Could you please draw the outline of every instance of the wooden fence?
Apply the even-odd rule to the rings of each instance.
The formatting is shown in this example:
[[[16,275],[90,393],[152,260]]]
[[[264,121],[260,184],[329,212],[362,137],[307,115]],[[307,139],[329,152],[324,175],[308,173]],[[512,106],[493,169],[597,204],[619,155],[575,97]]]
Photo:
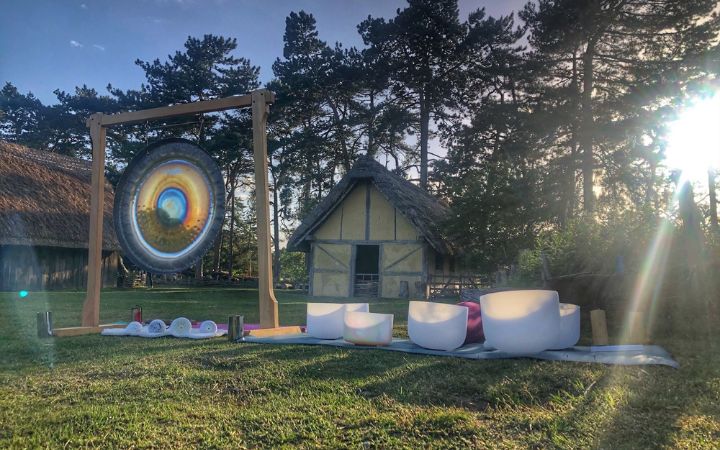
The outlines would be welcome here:
[[[430,299],[449,297],[461,297],[464,290],[481,290],[490,288],[491,284],[490,277],[486,275],[466,274],[460,274],[456,275],[429,275],[427,280],[428,294]]]

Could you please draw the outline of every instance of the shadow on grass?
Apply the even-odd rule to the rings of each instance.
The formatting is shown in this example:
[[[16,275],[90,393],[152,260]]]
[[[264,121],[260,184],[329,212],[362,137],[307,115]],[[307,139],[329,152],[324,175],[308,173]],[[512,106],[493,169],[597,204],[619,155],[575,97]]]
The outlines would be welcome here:
[[[563,363],[522,359],[495,361],[479,361],[380,351],[371,349],[341,349],[318,346],[243,344],[236,348],[211,350],[202,354],[189,355],[184,362],[217,371],[237,371],[248,370],[248,364],[259,363],[271,367],[275,364],[286,372],[286,377],[299,385],[312,385],[322,389],[333,389],[327,383],[336,383],[351,387],[357,396],[371,401],[376,398],[388,398],[399,403],[415,406],[457,407],[469,410],[482,411],[489,407],[516,407],[526,405],[546,405],[566,392],[576,395],[600,375],[609,371],[606,366],[577,363]]]
[[[38,367],[59,367],[87,363],[96,363],[101,360],[106,364],[112,364],[118,360],[129,361],[139,356],[143,357],[188,349],[199,348],[207,346],[208,342],[197,340],[166,338],[149,339],[130,337],[110,337],[97,335],[93,336],[39,339],[34,336],[24,340],[17,339],[0,347],[2,351],[0,358],[0,372],[15,373],[20,369],[27,370],[33,370]]]
[[[712,339],[704,342],[686,341],[684,348],[669,346],[671,350],[686,357],[677,357],[682,367],[678,370],[662,367],[614,369],[608,376],[600,390],[624,389],[627,398],[609,417],[603,433],[598,436],[598,446],[604,448],[656,447],[660,448],[685,447],[684,439],[697,443],[704,442],[710,447],[715,447],[720,439],[716,420],[720,415],[720,394],[716,383],[720,378],[720,346]],[[695,436],[697,424],[691,425],[694,420],[702,421],[709,419],[716,424],[714,434]]]

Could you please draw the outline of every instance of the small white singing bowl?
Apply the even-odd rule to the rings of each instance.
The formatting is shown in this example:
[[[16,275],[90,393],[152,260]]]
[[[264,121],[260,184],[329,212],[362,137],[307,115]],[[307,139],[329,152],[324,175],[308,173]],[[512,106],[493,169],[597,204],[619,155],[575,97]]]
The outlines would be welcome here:
[[[362,311],[367,312],[369,308],[368,303],[351,303],[347,304],[327,303],[307,303],[306,332],[309,336],[320,339],[338,339],[343,337],[344,323],[345,311]]]
[[[580,308],[578,305],[563,303],[559,303],[560,319],[560,332],[556,343],[549,348],[554,349],[565,349],[575,346],[579,340],[580,336]]]
[[[344,331],[343,336],[344,340],[358,345],[375,346],[382,346],[389,345],[392,341],[393,315],[364,312],[346,312],[344,319]]]
[[[408,332],[410,340],[417,345],[429,349],[451,351],[461,347],[465,340],[467,332],[468,308],[463,306],[412,300],[409,304],[408,319]]]
[[[553,347],[558,341],[560,326],[559,297],[557,291],[539,290],[520,290],[499,292],[485,295],[480,298],[484,333],[488,344],[496,349],[510,354],[521,355],[528,355],[538,353]]]

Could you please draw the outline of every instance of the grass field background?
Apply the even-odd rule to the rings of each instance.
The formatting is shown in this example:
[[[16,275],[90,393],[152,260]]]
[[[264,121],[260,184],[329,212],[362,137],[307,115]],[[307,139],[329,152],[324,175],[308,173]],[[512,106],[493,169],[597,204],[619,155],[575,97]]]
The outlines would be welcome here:
[[[240,448],[275,447],[298,448],[518,448],[647,448],[651,447],[718,448],[720,437],[720,345],[716,335],[657,336],[656,342],[666,347],[681,364],[680,370],[656,366],[624,367],[529,360],[475,361],[385,352],[300,346],[271,346],[229,343],[223,338],[201,341],[166,338],[150,339],[91,336],[43,339],[36,338],[35,312],[52,310],[56,326],[78,326],[84,294],[79,292],[33,292],[23,300],[15,293],[0,293],[0,448],[112,447],[117,448]],[[244,314],[248,323],[257,321],[257,291],[236,289],[157,289],[103,291],[101,322],[128,320],[132,305],[142,304],[145,319],[185,317],[225,322],[229,314]],[[304,324],[306,296],[282,291],[278,293],[282,325]],[[372,300],[371,311],[395,313],[396,335],[406,334],[407,300]]]

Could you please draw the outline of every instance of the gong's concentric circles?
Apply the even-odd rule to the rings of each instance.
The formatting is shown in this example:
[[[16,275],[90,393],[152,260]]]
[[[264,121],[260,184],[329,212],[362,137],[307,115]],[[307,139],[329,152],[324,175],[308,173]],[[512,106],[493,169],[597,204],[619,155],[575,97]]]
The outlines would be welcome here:
[[[224,215],[225,194],[222,174],[212,158],[196,144],[182,139],[172,139],[159,142],[145,149],[133,158],[121,177],[116,190],[114,209],[114,223],[117,236],[126,257],[137,266],[152,273],[174,273],[184,270],[197,262],[210,248],[221,228]]]

